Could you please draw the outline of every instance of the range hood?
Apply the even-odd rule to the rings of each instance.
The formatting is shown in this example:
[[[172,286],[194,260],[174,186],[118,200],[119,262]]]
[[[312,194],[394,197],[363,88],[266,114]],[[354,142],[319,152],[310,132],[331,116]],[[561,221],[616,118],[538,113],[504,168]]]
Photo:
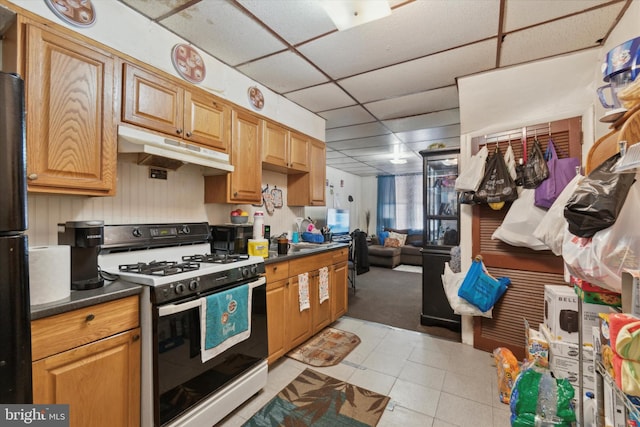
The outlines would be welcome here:
[[[138,153],[138,163],[140,164],[174,170],[186,164],[197,164],[206,168],[205,175],[215,175],[233,171],[234,167],[229,162],[228,154],[187,143],[183,141],[175,140],[135,128],[123,125],[118,125],[118,153]]]

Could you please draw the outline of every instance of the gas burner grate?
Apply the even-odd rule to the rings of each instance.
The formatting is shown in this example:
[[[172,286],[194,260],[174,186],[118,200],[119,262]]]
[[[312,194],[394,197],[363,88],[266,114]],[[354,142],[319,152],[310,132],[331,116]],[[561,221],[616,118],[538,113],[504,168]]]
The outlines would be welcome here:
[[[244,254],[225,254],[200,254],[187,256],[183,256],[181,260],[188,262],[211,263],[218,263],[223,264],[236,262],[237,261],[249,259],[249,256]]]
[[[180,263],[171,261],[152,261],[148,263],[125,264],[119,266],[119,270],[123,272],[137,273],[141,274],[162,276],[166,276],[200,269],[200,264],[197,262],[184,262]]]

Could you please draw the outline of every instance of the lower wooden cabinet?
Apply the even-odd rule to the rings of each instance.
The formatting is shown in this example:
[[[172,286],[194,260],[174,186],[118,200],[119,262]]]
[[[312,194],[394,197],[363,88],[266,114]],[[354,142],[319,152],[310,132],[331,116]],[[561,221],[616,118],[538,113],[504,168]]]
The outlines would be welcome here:
[[[45,318],[32,321],[33,362],[32,366],[33,384],[33,404],[69,404],[70,427],[96,426],[140,426],[140,338],[138,296],[133,296]]]
[[[267,287],[267,317],[268,325],[269,365],[290,351],[303,343],[347,312],[347,250],[339,249],[277,263],[266,265]],[[309,287],[310,309],[299,310],[299,283],[298,274],[304,272],[309,273]],[[321,304],[319,300],[320,268],[326,266],[329,270],[329,299]]]

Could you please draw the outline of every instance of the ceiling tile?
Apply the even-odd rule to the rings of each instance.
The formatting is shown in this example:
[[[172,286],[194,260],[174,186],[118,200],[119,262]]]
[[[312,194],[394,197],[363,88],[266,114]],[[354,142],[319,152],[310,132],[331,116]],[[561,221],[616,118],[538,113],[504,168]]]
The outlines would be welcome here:
[[[454,137],[450,138],[441,138],[436,140],[415,142],[406,144],[408,148],[416,152],[428,149],[432,144],[438,143],[442,143],[451,148],[458,147],[460,146],[460,137]]]
[[[400,119],[388,120],[383,121],[384,125],[388,127],[393,132],[400,132],[412,130],[437,127],[460,123],[459,109],[450,109],[452,110],[441,111],[410,117]]]
[[[299,50],[314,63],[324,69],[334,78],[341,78],[449,49],[482,39],[497,35],[499,10],[499,0],[458,0],[454,1],[422,0],[408,3],[393,10],[390,17],[334,33],[300,46]],[[464,22],[473,22],[475,25],[460,25]]]
[[[180,7],[185,4],[190,2],[192,0],[170,0],[161,2],[145,0],[118,0],[127,5],[153,20],[171,11]]]
[[[452,50],[351,77],[338,82],[348,92],[362,102],[371,102],[456,84],[455,78],[459,76],[476,73],[495,67],[496,43],[496,38]]]
[[[191,41],[194,45],[208,52],[220,60],[232,66],[285,49],[286,45],[245,14],[239,13],[237,8],[228,2],[214,1],[204,1],[195,4],[188,8],[161,21],[162,24],[179,36]]]
[[[605,37],[610,28],[610,23],[619,13],[624,3],[618,3],[607,7],[528,29],[508,34],[503,42],[501,54],[500,65],[505,66],[521,63],[586,48],[598,47],[597,41]]]
[[[389,134],[366,138],[345,139],[332,142],[327,142],[327,146],[333,149],[338,150],[371,147],[388,147],[398,143],[398,141],[392,134]]]
[[[254,80],[260,80],[262,84],[279,93],[288,92],[315,85],[326,82],[329,79],[309,63],[298,55],[290,51],[285,51],[238,67],[238,70]]]
[[[376,122],[375,123],[371,123],[331,129],[326,131],[326,141],[330,142],[348,139],[353,139],[390,134],[390,131],[380,123]]]
[[[546,0],[506,0],[505,13],[505,21],[503,31],[508,32],[536,24],[542,22],[548,21],[578,12],[609,2],[611,0],[592,0],[570,1]]]
[[[459,107],[457,87],[454,85],[447,87],[401,96],[395,98],[369,103],[364,105],[377,119],[382,120],[416,115],[432,111],[440,111]]]
[[[375,121],[375,118],[361,106],[357,105],[348,107],[326,111],[319,113],[320,116],[326,119],[326,129],[330,129],[349,125],[360,124]]]
[[[413,130],[402,132],[396,132],[395,134],[402,142],[407,143],[426,141],[435,141],[439,139],[443,139],[455,137],[459,138],[460,134],[460,124],[455,124],[453,125],[428,128],[417,128]]]
[[[333,83],[328,83],[288,93],[285,96],[292,101],[313,112],[319,112],[354,105],[356,102],[338,86]]]

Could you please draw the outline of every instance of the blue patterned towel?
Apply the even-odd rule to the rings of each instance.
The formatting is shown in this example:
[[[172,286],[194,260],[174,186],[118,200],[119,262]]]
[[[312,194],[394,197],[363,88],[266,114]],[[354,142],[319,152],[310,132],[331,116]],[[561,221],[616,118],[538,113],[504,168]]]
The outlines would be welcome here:
[[[250,318],[251,308],[251,290],[248,284],[205,297],[200,310],[201,316],[201,353],[203,362],[209,360],[232,346],[249,338],[251,330]]]

